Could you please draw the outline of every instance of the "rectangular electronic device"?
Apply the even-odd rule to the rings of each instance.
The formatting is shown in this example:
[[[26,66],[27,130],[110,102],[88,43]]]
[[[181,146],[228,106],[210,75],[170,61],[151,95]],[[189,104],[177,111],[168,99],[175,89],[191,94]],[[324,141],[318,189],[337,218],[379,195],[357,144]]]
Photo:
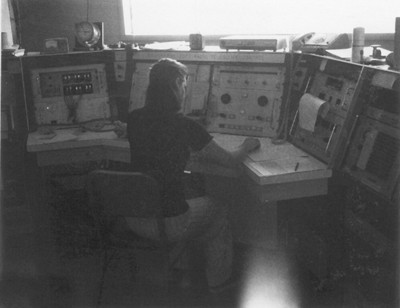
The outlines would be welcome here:
[[[350,117],[353,101],[356,96],[356,90],[362,67],[351,63],[307,54],[303,55],[294,72],[292,95],[293,106],[299,106],[291,124],[290,134],[292,143],[326,163],[332,165],[336,164],[336,160],[342,149],[342,143],[344,139]],[[311,118],[306,123],[314,123],[312,128],[303,126],[300,120],[302,116],[307,116]],[[319,109],[317,102],[322,102],[324,107]],[[306,93],[310,99],[308,100],[303,100]],[[311,112],[318,110],[318,112],[313,113]]]
[[[44,41],[43,54],[49,54],[64,53],[68,53],[69,51],[69,47],[68,38],[60,37],[62,38],[53,38],[45,39]]]
[[[274,65],[242,65],[215,65],[213,70],[212,81],[212,85],[207,106],[207,129],[211,132],[266,137],[275,137],[279,124],[285,77],[285,67]]]

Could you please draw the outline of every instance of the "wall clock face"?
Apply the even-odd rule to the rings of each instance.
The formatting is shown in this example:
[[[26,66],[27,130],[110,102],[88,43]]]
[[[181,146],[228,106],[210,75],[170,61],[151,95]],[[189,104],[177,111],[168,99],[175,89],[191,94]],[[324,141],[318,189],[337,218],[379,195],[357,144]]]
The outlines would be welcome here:
[[[77,39],[79,43],[83,45],[83,46],[90,47],[94,46],[99,40],[101,35],[101,32],[99,28],[96,24],[89,22],[80,22],[75,25],[75,34]]]

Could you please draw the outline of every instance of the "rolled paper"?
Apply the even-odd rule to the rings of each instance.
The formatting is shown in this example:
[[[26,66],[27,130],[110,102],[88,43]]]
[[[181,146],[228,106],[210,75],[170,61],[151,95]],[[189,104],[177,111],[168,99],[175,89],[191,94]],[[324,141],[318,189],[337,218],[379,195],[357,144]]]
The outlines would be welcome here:
[[[313,132],[315,128],[315,124],[318,116],[319,115],[324,118],[329,111],[329,103],[312,95],[306,92],[301,98],[299,104],[299,126],[304,129]]]

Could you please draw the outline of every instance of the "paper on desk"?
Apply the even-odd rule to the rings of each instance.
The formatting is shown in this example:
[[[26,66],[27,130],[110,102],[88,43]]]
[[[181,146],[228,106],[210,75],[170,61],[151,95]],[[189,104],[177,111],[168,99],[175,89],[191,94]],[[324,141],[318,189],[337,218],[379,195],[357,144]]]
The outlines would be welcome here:
[[[71,131],[65,131],[61,133],[59,131],[55,131],[55,134],[51,135],[54,137],[50,138],[44,138],[42,134],[36,132],[32,134],[35,139],[37,139],[39,144],[49,143],[64,142],[78,139],[78,136]]]
[[[280,175],[288,172],[281,165],[275,161],[263,161],[261,162],[249,162],[248,165],[252,167],[257,171],[263,176],[267,176]]]
[[[302,157],[309,156],[305,152],[288,142],[281,144],[273,144],[272,139],[267,137],[265,138],[256,138],[260,140],[260,148],[247,155],[253,161],[262,161],[273,160],[291,157]],[[229,151],[233,150],[240,146],[247,137],[247,136],[234,135],[222,134],[213,134],[215,140],[220,146]]]
[[[254,161],[264,161],[282,159],[291,157],[295,157],[308,156],[305,152],[288,142],[281,144],[274,144],[271,138],[259,138],[261,145],[259,149],[247,155]]]
[[[312,95],[306,92],[301,98],[299,104],[299,126],[304,129],[313,132],[315,127],[316,120],[318,115],[320,115],[324,118],[327,114],[329,110],[329,103]]]
[[[325,164],[311,157],[290,157],[279,159],[266,161],[250,162],[245,163],[250,166],[255,170],[262,176],[268,176],[279,175],[291,173],[310,171],[324,170],[328,167]]]
[[[116,139],[118,138],[117,134],[113,131],[109,131],[107,132],[86,132],[79,135],[78,136],[78,140],[86,140],[105,139]]]

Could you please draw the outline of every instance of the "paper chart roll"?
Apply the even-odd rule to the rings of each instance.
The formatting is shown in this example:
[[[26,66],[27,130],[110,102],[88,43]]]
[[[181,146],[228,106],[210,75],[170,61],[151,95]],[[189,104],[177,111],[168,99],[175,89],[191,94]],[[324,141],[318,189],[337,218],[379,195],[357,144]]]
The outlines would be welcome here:
[[[299,104],[299,126],[304,129],[313,132],[315,128],[315,124],[318,116],[319,115],[324,118],[327,114],[329,110],[329,103],[312,95],[306,92],[301,98]]]

